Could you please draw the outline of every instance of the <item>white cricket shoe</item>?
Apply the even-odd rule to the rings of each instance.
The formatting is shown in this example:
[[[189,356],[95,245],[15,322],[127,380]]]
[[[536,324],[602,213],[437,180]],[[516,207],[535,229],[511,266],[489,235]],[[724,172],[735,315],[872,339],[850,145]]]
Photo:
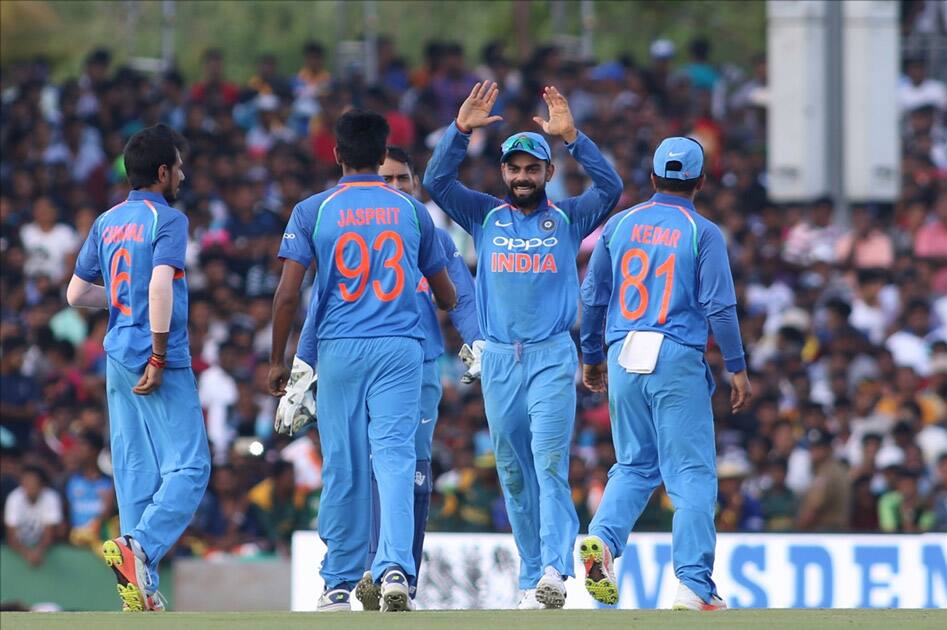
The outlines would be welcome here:
[[[566,589],[564,581],[560,573],[552,567],[546,567],[544,574],[537,584],[535,592],[536,600],[547,609],[559,609],[564,606],[566,595]]]
[[[317,603],[317,612],[342,612],[351,611],[350,595],[349,591],[342,589],[333,589],[324,592]]]
[[[545,607],[536,599],[536,591],[535,587],[530,589],[526,589],[522,591],[522,595],[517,605],[517,609],[524,610],[541,609]]]
[[[365,571],[361,579],[358,583],[355,589],[355,596],[362,604],[365,611],[380,611],[381,591],[380,586],[374,582],[371,571]]]
[[[389,569],[383,577],[381,587],[381,598],[382,596],[381,609],[382,612],[399,612],[411,610],[409,591],[406,577],[402,571],[398,569]]]
[[[672,610],[716,611],[728,609],[723,599],[716,595],[712,596],[711,600],[708,604],[688,587],[684,583],[680,583],[674,602],[672,606]]]

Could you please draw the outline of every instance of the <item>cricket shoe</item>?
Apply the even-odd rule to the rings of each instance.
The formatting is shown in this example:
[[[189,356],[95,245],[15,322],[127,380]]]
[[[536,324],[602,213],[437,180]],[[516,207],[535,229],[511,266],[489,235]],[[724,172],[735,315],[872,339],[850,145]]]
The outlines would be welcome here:
[[[145,561],[139,558],[132,546],[132,540],[130,536],[122,536],[105,542],[102,546],[102,554],[107,565],[112,568],[117,580],[117,590],[123,604],[123,611],[130,612],[142,612],[150,609],[147,589],[150,579]]]
[[[535,599],[547,609],[559,609],[564,606],[566,595],[566,589],[564,581],[560,573],[552,567],[546,567],[544,574],[538,582],[535,591]]]
[[[672,606],[672,610],[716,611],[728,609],[723,599],[716,595],[712,595],[710,603],[706,602],[684,584],[680,583],[674,602]]]
[[[165,612],[167,609],[167,600],[158,590],[153,594],[147,595],[146,598],[145,610],[151,612]],[[122,611],[127,613],[131,611],[126,604],[123,603]]]
[[[523,590],[522,595],[517,605],[517,609],[524,610],[543,609],[544,607],[536,598],[536,589],[534,588]]]
[[[365,571],[361,579],[357,584],[355,590],[355,597],[362,603],[364,611],[380,611],[381,587],[374,582],[371,571]]]
[[[387,571],[382,579],[381,590],[381,594],[382,600],[380,608],[382,612],[399,612],[411,610],[408,584],[404,573],[399,569],[391,569]]]
[[[585,586],[594,599],[604,604],[615,605],[618,601],[618,592],[617,581],[614,571],[613,559],[610,549],[600,537],[591,535],[584,539],[580,545],[579,556],[584,565],[586,573]]]
[[[351,611],[350,593],[347,589],[338,588],[325,591],[320,598],[317,604],[317,612],[344,612]]]

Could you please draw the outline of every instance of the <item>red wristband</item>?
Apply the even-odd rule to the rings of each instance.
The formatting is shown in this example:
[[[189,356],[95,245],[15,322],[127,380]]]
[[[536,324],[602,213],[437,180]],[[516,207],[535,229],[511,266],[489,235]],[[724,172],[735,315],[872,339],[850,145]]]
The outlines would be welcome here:
[[[455,118],[455,125],[458,130],[459,131],[464,134],[470,134],[472,130],[468,130],[463,128]]]
[[[154,367],[162,369],[166,368],[166,361],[165,357],[160,355],[152,354],[149,359],[148,364]]]

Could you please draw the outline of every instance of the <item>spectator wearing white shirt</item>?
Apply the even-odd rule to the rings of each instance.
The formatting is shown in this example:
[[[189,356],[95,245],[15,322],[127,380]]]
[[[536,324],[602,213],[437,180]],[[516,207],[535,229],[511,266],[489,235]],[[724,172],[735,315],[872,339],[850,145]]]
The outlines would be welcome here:
[[[943,112],[947,107],[947,87],[943,81],[938,80],[927,77],[927,70],[925,62],[919,58],[908,58],[904,64],[905,75],[899,87],[898,100],[902,112],[909,112],[924,106],[932,106]]]
[[[808,266],[816,262],[834,263],[836,258],[835,245],[844,232],[840,225],[832,223],[833,205],[831,198],[824,197],[816,201],[810,210],[808,219],[797,223],[788,233],[784,244],[783,257],[786,261],[801,266]]]
[[[899,292],[895,286],[886,285],[887,274],[884,269],[871,268],[858,271],[856,293],[849,320],[851,326],[866,336],[873,345],[881,345],[889,328],[895,322],[900,306]]]
[[[55,283],[61,282],[65,277],[69,267],[66,263],[69,257],[76,252],[79,242],[75,229],[64,223],[58,222],[58,210],[49,197],[39,197],[33,205],[33,221],[23,226],[19,232],[27,257],[24,267],[27,276],[32,278],[46,276]]]
[[[19,487],[12,491],[5,504],[4,518],[9,546],[35,568],[43,562],[47,551],[55,541],[63,524],[63,513],[61,500],[57,493],[49,487],[44,472],[39,468],[32,466],[26,466],[21,473]]]
[[[885,345],[891,352],[897,365],[911,367],[918,375],[926,377],[930,374],[931,349],[926,338],[931,328],[930,308],[927,303],[921,300],[914,300],[905,309],[902,328],[888,338]]]
[[[209,367],[201,373],[198,383],[199,394],[202,408],[206,411],[207,433],[212,446],[215,461],[226,461],[231,442],[235,436],[235,431],[227,422],[231,406],[237,402],[239,394],[235,379],[231,375],[237,364],[237,348],[229,342],[224,342],[218,349],[217,363]]]

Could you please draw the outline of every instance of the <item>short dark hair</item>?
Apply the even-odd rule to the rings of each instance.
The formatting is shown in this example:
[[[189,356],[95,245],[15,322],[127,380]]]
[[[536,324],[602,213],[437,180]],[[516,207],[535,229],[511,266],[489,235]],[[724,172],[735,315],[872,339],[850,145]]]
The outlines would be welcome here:
[[[172,168],[176,162],[178,152],[183,152],[185,145],[184,139],[165,124],[160,124],[140,130],[129,139],[124,150],[124,163],[129,183],[134,190],[154,184],[157,180],[158,170],[162,164]]]
[[[386,150],[387,152],[387,157],[400,163],[405,164],[413,175],[416,173],[414,163],[411,157],[403,148],[395,146],[388,146]]]
[[[341,116],[335,124],[336,145],[339,157],[343,164],[353,169],[376,168],[383,162],[386,152],[389,126],[384,117],[372,111],[357,109],[352,109]]]
[[[325,50],[322,44],[316,41],[309,41],[305,43],[303,50],[305,56],[306,55],[315,54],[320,56],[324,56]]]
[[[79,434],[79,441],[88,444],[93,451],[100,452],[104,447],[104,442],[103,437],[98,432],[87,430]]]
[[[656,187],[658,191],[664,191],[688,194],[692,193],[696,190],[697,186],[701,179],[700,177],[692,179],[684,180],[663,177],[659,176],[655,173]]]

